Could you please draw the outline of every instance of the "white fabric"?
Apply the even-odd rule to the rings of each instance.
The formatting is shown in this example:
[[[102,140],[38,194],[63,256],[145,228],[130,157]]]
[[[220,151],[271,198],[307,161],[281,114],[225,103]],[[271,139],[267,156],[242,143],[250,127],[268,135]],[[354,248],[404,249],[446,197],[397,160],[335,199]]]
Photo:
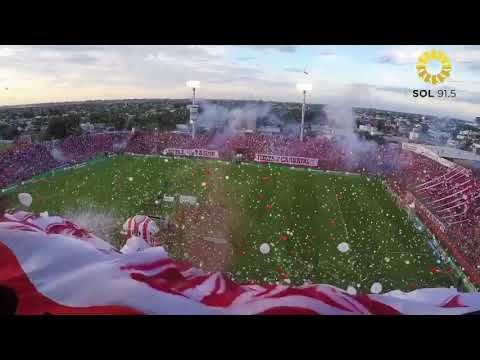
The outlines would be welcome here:
[[[136,236],[132,236],[127,240],[125,245],[121,248],[121,253],[126,254],[137,252],[151,247],[145,240],[141,238]]]

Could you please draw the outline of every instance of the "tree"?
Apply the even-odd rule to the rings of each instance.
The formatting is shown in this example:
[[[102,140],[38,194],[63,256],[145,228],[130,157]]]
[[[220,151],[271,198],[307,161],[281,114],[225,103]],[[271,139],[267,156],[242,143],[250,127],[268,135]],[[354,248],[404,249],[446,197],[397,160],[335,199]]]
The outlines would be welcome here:
[[[66,137],[66,128],[64,119],[60,117],[51,117],[49,120],[47,130],[47,134],[56,139],[61,139]]]
[[[77,115],[71,115],[67,117],[66,116],[66,121],[65,123],[67,136],[73,135],[77,135],[81,134],[82,131],[80,127],[80,117]]]
[[[19,135],[19,133],[16,127],[5,124],[0,124],[0,138],[11,140],[15,138],[15,137]]]
[[[61,111],[57,108],[52,108],[48,109],[48,112],[49,116],[56,116],[61,115]]]
[[[380,131],[384,131],[385,129],[385,120],[379,120],[377,123],[377,129]]]
[[[120,131],[125,129],[127,125],[127,119],[124,117],[118,114],[114,114],[113,116],[112,114],[112,124],[116,131]]]
[[[355,118],[355,128],[359,128],[359,127],[361,124],[361,122],[359,118],[357,118],[359,117]]]
[[[155,116],[156,127],[160,130],[168,130],[175,129],[177,121],[178,123],[179,117],[179,116],[173,113],[168,112],[164,112]],[[185,120],[183,120],[184,124]]]
[[[90,114],[90,122],[95,123],[104,123],[108,122],[109,118],[109,114],[107,112],[103,111],[95,111]]]
[[[71,135],[77,135],[81,133],[80,124],[80,120],[78,116],[69,116],[67,117],[54,117],[50,118],[48,123],[47,134],[56,139],[61,139]]]
[[[33,110],[32,109],[28,109],[30,110],[25,110],[27,111],[23,112],[23,116],[26,118],[33,118],[35,115]]]
[[[469,138],[468,137],[465,141],[464,145],[462,146],[463,150],[467,151],[471,151],[471,149],[473,145],[473,140]]]

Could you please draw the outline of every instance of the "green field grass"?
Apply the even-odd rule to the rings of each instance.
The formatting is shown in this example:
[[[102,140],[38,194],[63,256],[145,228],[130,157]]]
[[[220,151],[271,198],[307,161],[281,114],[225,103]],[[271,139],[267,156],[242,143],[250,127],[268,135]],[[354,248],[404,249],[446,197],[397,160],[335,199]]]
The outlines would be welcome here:
[[[13,198],[20,192],[30,192],[34,199],[33,210],[61,214],[79,208],[93,206],[100,211],[112,212],[118,221],[118,231],[127,217],[137,214],[146,213],[151,215],[174,214],[186,207],[175,204],[154,205],[154,200],[163,195],[195,195],[202,206],[211,202],[222,205],[226,216],[218,225],[207,210],[195,223],[185,222],[185,229],[172,234],[166,247],[173,257],[201,263],[210,252],[212,260],[220,253],[228,252],[224,270],[238,281],[280,282],[287,281],[299,285],[307,281],[330,284],[345,288],[350,285],[361,291],[369,291],[372,282],[381,282],[384,291],[395,289],[410,290],[414,287],[429,287],[450,286],[452,281],[446,275],[430,273],[432,266],[439,266],[427,245],[425,235],[417,231],[403,210],[399,209],[385,191],[379,178],[319,172],[274,165],[243,164],[238,165],[212,160],[175,159],[171,158],[121,156],[76,169],[68,170],[46,178],[45,182],[30,183],[19,187],[9,195]],[[193,240],[196,231],[221,236],[228,240],[228,248],[220,250],[215,246],[205,244],[207,255],[197,256],[192,247],[202,243],[202,238]],[[271,251],[266,256],[258,250],[262,243],[270,243]],[[350,250],[345,253],[340,252],[337,247],[342,242],[348,243]],[[220,235],[216,234],[217,228],[221,228]]]

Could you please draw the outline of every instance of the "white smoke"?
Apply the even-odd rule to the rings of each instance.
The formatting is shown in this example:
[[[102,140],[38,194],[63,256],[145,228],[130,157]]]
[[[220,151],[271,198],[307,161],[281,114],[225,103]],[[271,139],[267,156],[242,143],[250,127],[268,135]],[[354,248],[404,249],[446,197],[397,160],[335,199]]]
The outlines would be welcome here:
[[[355,107],[372,107],[372,99],[368,86],[360,85],[353,85],[343,94],[335,104],[327,105],[324,109],[328,121],[332,127],[339,131],[336,132],[350,139],[355,133],[355,115],[353,109]]]
[[[100,210],[90,204],[89,206],[66,210],[65,217],[70,219],[82,228],[102,239],[114,244],[116,233],[118,232],[121,225],[121,218],[112,212]]]
[[[128,141],[129,140],[125,139],[120,142],[115,142],[113,145],[113,151],[116,152],[120,152],[124,151],[127,145]]]
[[[375,153],[378,146],[375,142],[363,140],[359,137],[355,131],[356,127],[356,119],[353,107],[358,106],[370,106],[371,100],[369,95],[368,88],[360,85],[355,85],[342,97],[340,101],[335,104],[325,106],[324,111],[326,115],[328,124],[334,129],[335,134],[339,136],[337,139],[340,146],[345,155],[345,160],[348,166],[356,166],[361,162],[366,160],[365,155]]]
[[[67,158],[65,155],[61,150],[56,147],[52,147],[50,151],[51,156],[57,161],[63,163],[69,160]]]
[[[198,124],[210,128],[215,128],[220,129],[211,141],[210,145],[218,146],[223,144],[238,131],[243,130],[255,130],[258,125],[258,121],[261,119],[272,125],[281,124],[281,122],[276,115],[272,112],[272,108],[271,104],[250,102],[244,104],[230,109],[224,106],[205,101],[200,104],[201,112],[198,118]]]
[[[228,121],[229,115],[230,110],[225,107],[224,106],[208,102],[209,101],[205,101],[200,103],[201,111],[198,118],[198,124],[206,127],[211,128],[219,126],[225,122]]]

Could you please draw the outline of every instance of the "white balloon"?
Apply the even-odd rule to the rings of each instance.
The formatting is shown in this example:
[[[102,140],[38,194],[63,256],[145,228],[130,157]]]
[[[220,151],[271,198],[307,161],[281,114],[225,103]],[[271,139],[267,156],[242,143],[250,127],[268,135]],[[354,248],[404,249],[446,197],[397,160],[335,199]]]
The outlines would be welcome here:
[[[40,215],[42,217],[48,217],[49,215],[48,211],[44,211],[46,212],[41,212]]]
[[[19,196],[18,197],[19,201],[23,206],[30,207],[30,204],[31,206],[33,200],[31,195],[28,193],[21,193],[17,195]]]
[[[348,286],[346,290],[348,294],[352,295],[356,295],[357,293],[357,292],[356,288],[352,286]]]
[[[268,254],[270,251],[270,245],[267,243],[263,243],[260,247],[260,252],[263,254]]]
[[[349,245],[345,242],[343,242],[339,244],[337,248],[340,252],[344,253],[348,251],[349,251]]]
[[[382,284],[378,282],[374,282],[376,283],[373,283],[370,290],[372,294],[377,294],[381,293],[382,289]]]

